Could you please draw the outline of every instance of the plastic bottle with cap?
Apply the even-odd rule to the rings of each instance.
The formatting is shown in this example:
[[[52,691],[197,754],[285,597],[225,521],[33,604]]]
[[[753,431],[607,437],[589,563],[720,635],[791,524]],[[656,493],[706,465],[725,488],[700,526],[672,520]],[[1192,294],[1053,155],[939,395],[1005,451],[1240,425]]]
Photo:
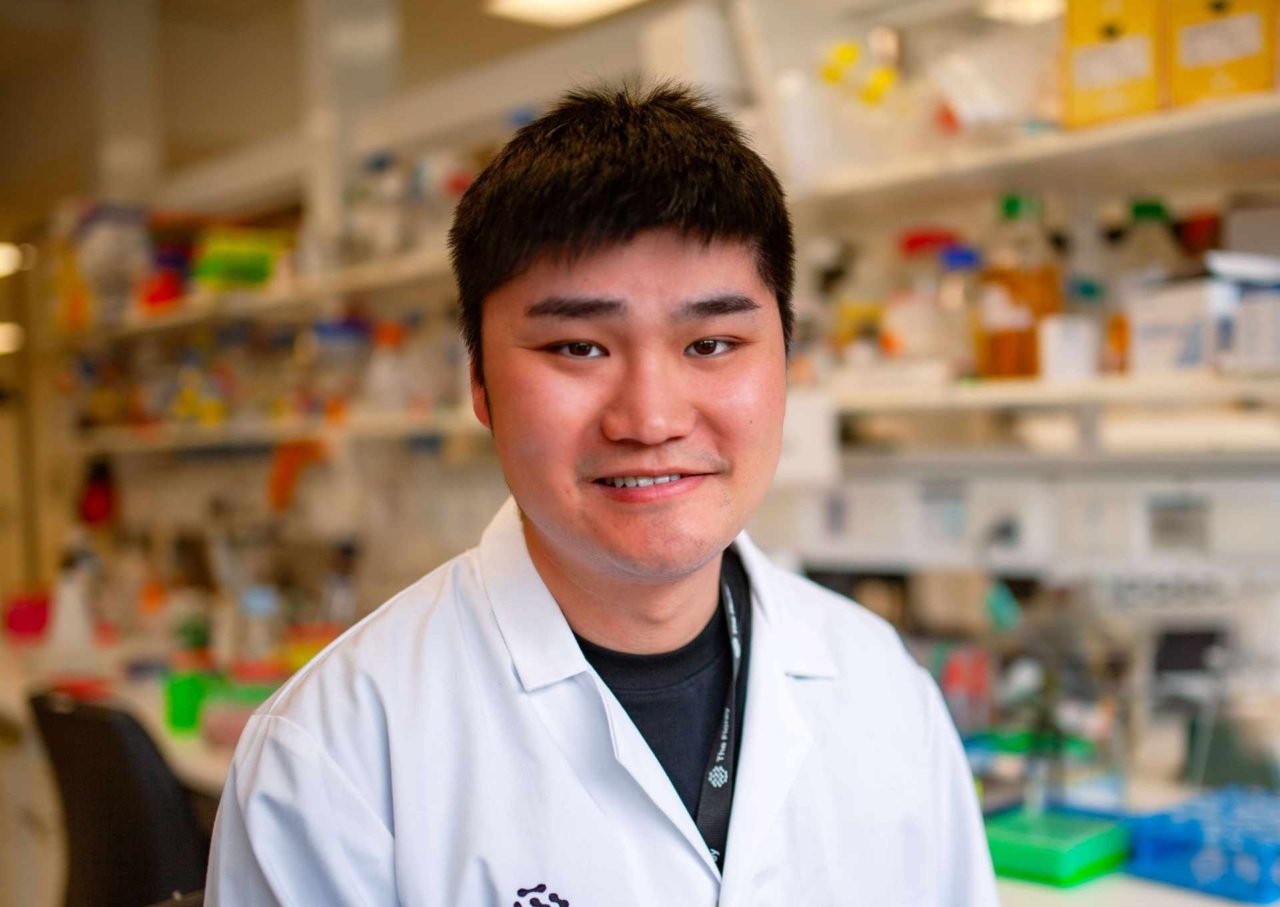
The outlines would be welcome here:
[[[1039,198],[1010,192],[1000,200],[1000,220],[987,246],[981,305],[982,353],[980,358],[983,377],[1031,377],[1038,373],[1036,327],[1042,319],[1062,311],[1062,301],[1059,268],[1042,224],[1042,209]]]
[[[1152,288],[1183,272],[1188,264],[1175,238],[1166,208],[1160,200],[1153,198],[1136,198],[1130,204],[1130,221],[1124,235],[1109,258],[1106,328],[1103,358],[1104,369],[1108,371],[1122,371],[1127,367],[1129,340],[1129,307],[1139,303]]]
[[[374,332],[374,346],[364,378],[363,401],[369,409],[386,412],[400,412],[407,408],[410,398],[410,382],[404,348],[406,330],[402,323],[395,321],[384,321],[377,325]]]
[[[953,371],[956,377],[968,377],[977,373],[980,342],[980,282],[981,254],[975,247],[962,244],[952,244],[943,249],[940,258],[942,273],[939,283],[937,301]]]
[[[939,317],[938,294],[942,272],[939,259],[940,251],[958,242],[958,236],[949,230],[932,228],[918,228],[903,233],[899,239],[900,261],[895,291],[890,296],[883,318],[881,340],[883,350],[890,358],[945,360],[948,352],[945,327]]]
[[[242,634],[238,655],[238,661],[256,664],[272,661],[277,655],[281,638],[281,609],[279,593],[273,585],[252,585],[243,590],[240,599]]]

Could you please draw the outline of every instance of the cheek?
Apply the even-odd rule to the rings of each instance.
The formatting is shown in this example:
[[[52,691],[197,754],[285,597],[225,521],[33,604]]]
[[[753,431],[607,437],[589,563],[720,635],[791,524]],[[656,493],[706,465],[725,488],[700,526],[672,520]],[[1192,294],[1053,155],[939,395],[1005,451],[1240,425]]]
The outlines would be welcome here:
[[[724,381],[709,382],[709,399],[721,430],[731,433],[740,439],[746,438],[762,448],[771,446],[775,435],[780,439],[786,396],[785,372],[780,367],[754,370],[749,375],[727,376]]]
[[[490,403],[496,423],[495,437],[499,445],[509,453],[549,474],[567,458],[572,458],[580,446],[598,405],[591,392],[594,388],[579,381],[571,381],[553,372],[529,368],[501,377],[490,390]]]

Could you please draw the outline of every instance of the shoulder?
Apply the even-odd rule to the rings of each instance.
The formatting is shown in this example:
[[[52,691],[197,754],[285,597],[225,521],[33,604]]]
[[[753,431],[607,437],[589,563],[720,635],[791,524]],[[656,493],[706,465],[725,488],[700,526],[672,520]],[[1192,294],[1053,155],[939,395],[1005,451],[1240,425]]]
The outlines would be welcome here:
[[[752,572],[762,595],[768,596],[767,606],[784,614],[786,619],[813,633],[828,643],[836,655],[840,649],[856,648],[862,658],[870,656],[913,663],[894,626],[855,601],[816,583],[803,576],[777,566],[756,549],[751,556]]]
[[[364,779],[376,789],[375,779],[386,776],[395,728],[405,724],[401,712],[421,707],[415,692],[449,687],[446,678],[458,671],[481,612],[484,594],[471,550],[444,564],[387,601],[339,637],[289,679],[255,714],[253,734],[246,733],[237,749],[236,764],[259,758],[264,748],[285,746],[290,752],[308,748],[353,779]],[[384,791],[373,789],[366,792],[372,800],[381,799]]]
[[[375,609],[336,639],[289,679],[261,709],[260,714],[285,717],[311,731],[319,711],[331,722],[336,714],[351,718],[350,711],[368,715],[368,697],[407,681],[405,671],[448,671],[448,665],[440,662],[458,649],[454,644],[469,611],[473,614],[483,594],[473,549],[443,564]]]

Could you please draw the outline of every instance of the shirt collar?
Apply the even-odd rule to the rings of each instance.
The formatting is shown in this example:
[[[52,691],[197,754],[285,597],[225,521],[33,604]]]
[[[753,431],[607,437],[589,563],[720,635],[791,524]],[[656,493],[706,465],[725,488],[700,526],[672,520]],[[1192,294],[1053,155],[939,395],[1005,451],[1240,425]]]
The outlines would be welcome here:
[[[515,500],[509,497],[483,534],[479,548],[482,581],[523,689],[529,692],[589,670],[589,666],[563,614],[531,562]],[[767,630],[759,625],[764,622],[775,634],[784,670],[791,676],[829,678],[838,674],[832,655],[820,636],[796,617],[795,592],[782,587],[783,576],[743,531],[734,542],[750,579],[754,599],[764,620],[754,622],[753,634]]]

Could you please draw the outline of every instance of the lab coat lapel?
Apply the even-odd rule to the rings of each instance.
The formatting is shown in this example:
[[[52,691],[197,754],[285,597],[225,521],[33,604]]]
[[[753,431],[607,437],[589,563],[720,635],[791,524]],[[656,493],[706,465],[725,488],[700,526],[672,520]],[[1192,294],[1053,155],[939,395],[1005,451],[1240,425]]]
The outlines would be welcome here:
[[[827,682],[839,674],[826,643],[796,616],[781,574],[743,532],[734,543],[750,576],[754,606],[746,709],[741,762],[737,773],[720,904],[736,905],[740,896],[749,900],[751,882],[759,867],[775,858],[769,834],[777,827],[777,817],[789,797],[794,781],[814,744],[813,732],[795,700],[798,684]]]
[[[509,500],[484,533],[479,550],[484,580],[493,612],[512,659],[517,678],[537,710],[540,718],[592,798],[607,813],[655,807],[665,816],[712,873],[719,872],[695,824],[655,755],[616,698],[586,662],[569,626],[529,558],[514,500]],[[620,765],[639,786],[631,795],[618,789],[616,776]]]
[[[738,886],[748,883],[760,861],[771,858],[762,852],[769,846],[768,835],[789,793],[795,778],[812,746],[812,733],[794,700],[791,686],[802,681],[789,677],[785,669],[776,629],[763,619],[761,611],[757,610],[752,630],[751,657],[741,764],[737,771],[721,898],[721,904],[734,904]]]
[[[603,683],[597,679],[601,694],[607,706],[615,758],[631,776],[649,799],[668,819],[698,855],[710,872],[717,875],[719,871],[693,819],[656,756],[621,705]]]

